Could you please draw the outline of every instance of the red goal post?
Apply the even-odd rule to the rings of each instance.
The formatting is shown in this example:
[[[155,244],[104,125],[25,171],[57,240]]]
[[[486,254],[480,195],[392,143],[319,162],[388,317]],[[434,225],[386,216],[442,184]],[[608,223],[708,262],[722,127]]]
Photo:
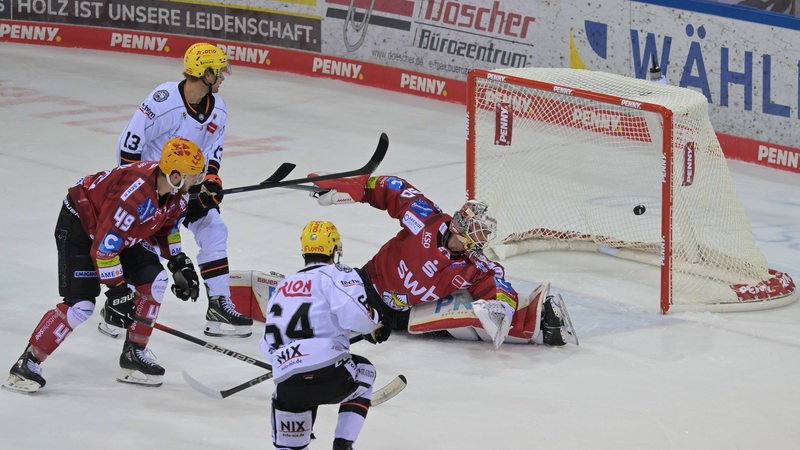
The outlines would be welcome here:
[[[736,311],[782,306],[798,299],[790,275],[768,268],[766,259],[757,245],[708,116],[706,97],[692,90],[608,73],[574,69],[544,68],[521,68],[490,71],[472,70],[468,77],[467,196],[485,201],[498,220],[498,237],[488,251],[498,259],[533,251],[572,250],[595,251],[660,267],[660,309]]]

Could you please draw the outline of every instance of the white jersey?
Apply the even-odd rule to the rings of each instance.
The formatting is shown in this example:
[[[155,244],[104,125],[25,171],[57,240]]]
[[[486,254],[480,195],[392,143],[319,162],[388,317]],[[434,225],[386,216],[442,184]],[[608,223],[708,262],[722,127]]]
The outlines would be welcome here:
[[[309,265],[303,270],[283,280],[276,288],[267,305],[265,333],[261,342],[262,351],[270,358],[275,382],[279,382],[295,374],[307,372],[331,365],[349,356],[349,339],[351,331],[363,334],[372,332],[380,319],[378,312],[367,304],[367,297],[361,277],[349,267],[337,264]]]
[[[225,103],[218,94],[207,95],[196,108],[187,105],[182,95],[183,82],[167,82],[160,85],[146,97],[119,137],[117,164],[125,165],[135,161],[159,161],[165,142],[174,137],[180,137],[193,141],[203,152],[210,169],[214,167],[213,174],[219,170],[224,144],[227,113]]]

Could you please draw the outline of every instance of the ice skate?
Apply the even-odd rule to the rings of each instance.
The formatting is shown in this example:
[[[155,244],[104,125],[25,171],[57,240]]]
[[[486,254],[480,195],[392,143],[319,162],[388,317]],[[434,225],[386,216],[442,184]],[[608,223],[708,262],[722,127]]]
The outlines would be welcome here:
[[[242,315],[235,310],[233,303],[230,298],[222,296],[213,296],[209,298],[209,305],[206,316],[207,323],[204,333],[209,336],[219,336],[248,337],[252,335],[252,319]]]
[[[34,393],[44,386],[46,382],[42,375],[42,370],[40,366],[40,361],[35,358],[31,353],[29,345],[10,370],[9,377],[2,387],[9,390],[22,393]]]
[[[578,339],[568,313],[564,302],[560,295],[548,295],[543,303],[543,308],[541,322],[541,326],[544,345],[561,346],[570,342],[578,346]]]
[[[123,329],[109,324],[101,319],[98,324],[98,331],[107,336],[112,338],[116,338],[122,333]],[[104,316],[104,312],[101,308],[100,314],[101,318]]]
[[[153,353],[149,349],[137,345],[131,342],[126,340],[119,362],[121,370],[117,380],[121,382],[156,387],[161,385],[165,369],[156,363]]]

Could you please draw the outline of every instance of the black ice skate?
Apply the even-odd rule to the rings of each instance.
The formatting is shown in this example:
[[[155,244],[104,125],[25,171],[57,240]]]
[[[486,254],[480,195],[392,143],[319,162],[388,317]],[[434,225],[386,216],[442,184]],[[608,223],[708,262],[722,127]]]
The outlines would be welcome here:
[[[571,342],[578,346],[578,339],[563,300],[560,295],[548,295],[543,303],[543,308],[541,322],[541,328],[543,336],[544,345],[561,346]]]
[[[156,363],[154,356],[150,350],[126,340],[119,362],[121,369],[120,374],[116,379],[121,382],[157,387],[161,385],[165,369]]]
[[[24,393],[34,393],[44,386],[46,382],[42,375],[42,370],[40,366],[40,361],[33,356],[30,350],[30,344],[10,370],[9,377],[2,387],[12,391]]]
[[[222,336],[249,337],[252,333],[251,327],[253,322],[251,318],[244,316],[236,311],[230,298],[222,296],[213,296],[209,298],[209,305],[206,316],[207,323],[204,333],[209,336]]]
[[[353,448],[353,441],[348,440],[341,438],[335,438],[333,442],[333,450],[352,450]]]

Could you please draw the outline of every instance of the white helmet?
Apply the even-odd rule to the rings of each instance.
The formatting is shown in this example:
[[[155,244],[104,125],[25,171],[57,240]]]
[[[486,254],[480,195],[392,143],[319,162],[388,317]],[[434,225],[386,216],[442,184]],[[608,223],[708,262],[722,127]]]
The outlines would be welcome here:
[[[468,200],[454,215],[449,228],[451,232],[457,236],[464,246],[465,250],[472,255],[480,255],[485,247],[495,236],[497,228],[497,224],[496,219],[487,214],[488,205],[480,201],[474,200]]]

